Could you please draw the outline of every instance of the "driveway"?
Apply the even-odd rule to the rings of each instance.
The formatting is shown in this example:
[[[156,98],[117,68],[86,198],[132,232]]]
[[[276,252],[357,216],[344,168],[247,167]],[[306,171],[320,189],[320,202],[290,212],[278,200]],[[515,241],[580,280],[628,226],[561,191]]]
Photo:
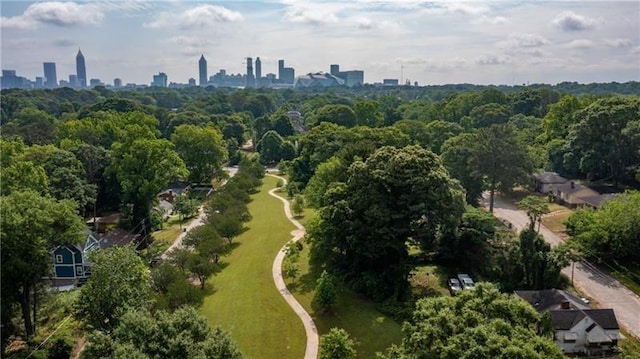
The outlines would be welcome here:
[[[575,262],[573,270],[573,278],[574,286],[585,295],[595,301],[600,308],[612,308],[620,325],[636,338],[640,338],[640,297],[627,288],[615,279],[604,273],[587,261]],[[528,225],[529,219],[525,212],[517,209],[514,205],[496,196],[494,204],[494,216],[507,221],[518,231]],[[562,242],[561,238],[541,225],[540,232],[548,243],[555,246]],[[572,266],[563,269],[562,273],[572,278]],[[483,205],[488,208],[488,193],[483,197]]]

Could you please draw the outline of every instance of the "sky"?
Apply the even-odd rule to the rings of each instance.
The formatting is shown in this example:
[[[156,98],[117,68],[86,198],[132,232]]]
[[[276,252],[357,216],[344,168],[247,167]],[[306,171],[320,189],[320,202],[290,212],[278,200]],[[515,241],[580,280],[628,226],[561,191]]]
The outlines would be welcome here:
[[[190,77],[198,80],[198,61],[202,53],[207,60],[209,77],[223,68],[229,73],[245,73],[245,57],[261,57],[263,74],[276,73],[278,59],[295,68],[296,76],[319,71],[329,72],[329,64],[339,64],[341,70],[363,69],[366,83],[374,83],[390,78],[430,85],[458,83],[519,85],[529,83],[640,81],[640,1],[471,1],[373,0],[157,1],[0,1],[1,18],[1,67],[6,70],[16,70],[18,75],[32,79],[43,74],[43,62],[56,62],[58,81],[75,73],[75,56],[80,48],[84,54],[88,76],[112,84],[115,77],[126,83],[150,84],[155,73],[166,72],[169,82],[186,83]]]

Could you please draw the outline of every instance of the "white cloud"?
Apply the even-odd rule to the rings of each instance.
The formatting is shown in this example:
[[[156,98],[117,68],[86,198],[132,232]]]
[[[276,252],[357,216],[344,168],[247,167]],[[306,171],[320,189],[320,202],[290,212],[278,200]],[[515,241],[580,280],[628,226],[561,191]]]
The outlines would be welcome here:
[[[2,17],[1,20],[2,27],[6,28],[23,29],[34,29],[42,25],[48,24],[63,27],[82,25],[87,25],[100,23],[104,17],[104,13],[101,7],[97,4],[80,4],[73,2],[57,2],[41,2],[30,5],[22,15],[11,17]]]
[[[284,19],[289,22],[300,23],[315,25],[323,25],[338,22],[338,18],[333,10],[329,7],[317,6],[313,6],[310,4],[296,4],[289,7],[289,9],[285,12]]]
[[[478,57],[475,59],[475,63],[479,65],[495,65],[506,64],[511,63],[511,57],[489,54],[485,55],[483,55]]]
[[[593,48],[595,45],[593,41],[586,39],[577,39],[570,42],[566,45],[568,48],[575,49],[583,49],[581,50]]]
[[[560,27],[564,31],[579,31],[586,30],[592,28],[596,25],[596,19],[586,17],[575,13],[570,11],[566,11],[559,14],[555,18],[552,23],[556,26]]]
[[[483,15],[471,22],[474,24],[482,25],[487,24],[492,25],[496,25],[508,23],[509,21],[508,19],[502,16],[489,16]]]
[[[382,30],[386,33],[398,33],[403,32],[402,26],[398,23],[394,21],[386,20],[378,20],[363,16],[359,16],[352,19],[357,25],[359,29],[366,30]]]
[[[241,13],[234,11],[222,6],[208,5],[202,5],[186,10],[178,14],[166,12],[160,14],[156,20],[144,24],[145,27],[154,28],[176,27],[181,30],[200,29],[222,23],[243,21],[244,19]]]
[[[618,48],[628,48],[633,46],[633,42],[629,39],[625,38],[618,38],[614,39],[607,39],[604,41],[607,46]]]
[[[498,47],[503,48],[525,48],[540,47],[549,44],[549,40],[542,36],[537,34],[519,33],[512,33],[508,35],[506,40],[497,43]]]

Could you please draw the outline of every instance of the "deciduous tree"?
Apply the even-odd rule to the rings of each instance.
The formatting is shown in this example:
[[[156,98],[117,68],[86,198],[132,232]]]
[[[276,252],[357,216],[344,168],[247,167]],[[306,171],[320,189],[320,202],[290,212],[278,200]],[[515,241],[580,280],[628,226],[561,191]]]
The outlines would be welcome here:
[[[94,264],[92,268],[92,275],[87,282],[81,289],[78,301],[78,315],[85,320],[88,325],[95,329],[110,332],[118,326],[121,318],[127,311],[144,308],[150,298],[150,289],[149,276],[146,266],[131,246],[124,247],[113,247],[97,251],[91,253],[91,258]]]
[[[68,244],[76,244],[82,240],[83,220],[76,214],[77,206],[72,200],[62,200],[58,201],[50,197],[45,197],[33,191],[16,191],[0,198],[0,242],[2,247],[1,256],[2,286],[1,296],[2,300],[3,314],[10,312],[6,310],[17,302],[20,306],[27,336],[34,335],[33,319],[30,313],[34,289],[51,270],[52,262],[50,251],[59,245]],[[11,318],[3,315],[2,320],[4,326]]]
[[[480,282],[474,291],[464,291],[455,297],[441,297],[420,299],[417,303],[412,320],[403,327],[404,337],[401,345],[390,348],[385,358],[403,359],[416,358],[457,358],[461,359],[484,358],[525,358],[529,359],[564,358],[563,354],[550,338],[537,335],[537,325],[540,321],[540,317],[533,307],[524,301],[509,295],[500,293],[494,285]]]
[[[219,130],[212,126],[201,127],[193,125],[182,125],[175,128],[170,140],[175,144],[175,150],[183,160],[189,172],[189,181],[196,183],[205,183],[209,184],[214,177],[221,175],[222,171],[221,165],[227,160],[228,156],[222,134]]]
[[[326,334],[320,337],[320,359],[352,359],[356,358],[355,342],[350,338],[348,333],[343,329],[334,327]]]

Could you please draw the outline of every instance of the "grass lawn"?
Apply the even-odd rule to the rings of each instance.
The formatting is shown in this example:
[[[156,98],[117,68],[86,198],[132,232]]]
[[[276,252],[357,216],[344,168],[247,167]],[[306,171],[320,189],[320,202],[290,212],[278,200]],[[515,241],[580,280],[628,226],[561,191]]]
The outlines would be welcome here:
[[[219,326],[230,334],[245,356],[251,358],[293,358],[298,359],[304,356],[306,337],[302,323],[276,289],[271,272],[273,261],[280,248],[291,239],[290,232],[296,228],[284,216],[282,201],[268,195],[269,190],[275,187],[277,179],[267,176],[259,193],[252,196],[253,201],[248,206],[253,218],[246,226],[250,229],[234,240],[237,246],[229,256],[221,259],[229,265],[220,273],[207,282],[213,287],[213,294],[206,297],[200,311],[215,326]]]
[[[542,217],[542,224],[546,227],[553,232],[557,234],[563,234],[567,230],[565,225],[566,221],[572,213],[571,211],[557,211],[559,212],[549,214]]]
[[[337,301],[332,311],[328,313],[316,313],[311,305],[318,274],[310,273],[308,264],[309,246],[305,244],[300,257],[300,276],[293,281],[287,280],[288,287],[302,305],[310,314],[314,320],[320,335],[328,333],[331,328],[336,327],[346,330],[355,342],[358,358],[374,358],[376,352],[382,352],[392,344],[402,342],[401,325],[378,311],[373,302],[345,288],[339,288]]]

